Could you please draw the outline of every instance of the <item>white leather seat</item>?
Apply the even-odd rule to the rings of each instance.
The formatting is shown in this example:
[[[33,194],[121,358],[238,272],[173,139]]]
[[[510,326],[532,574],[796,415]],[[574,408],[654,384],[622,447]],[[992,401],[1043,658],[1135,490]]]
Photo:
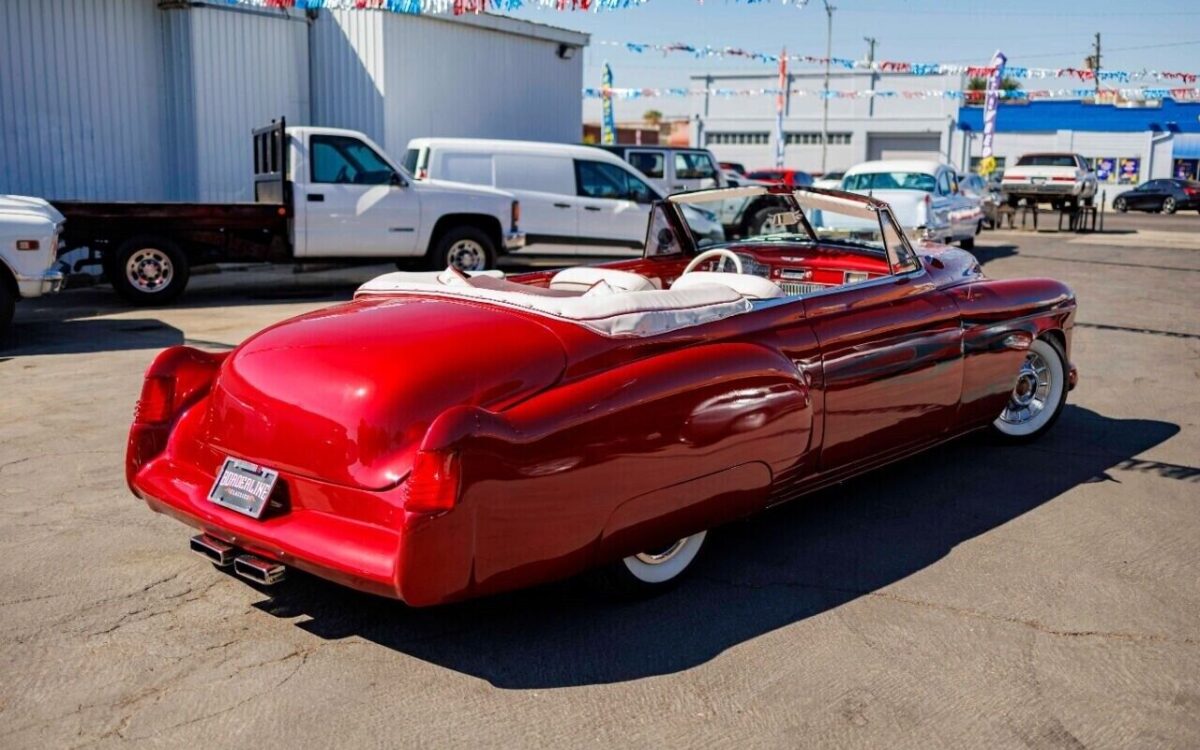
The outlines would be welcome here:
[[[672,284],[672,290],[693,289],[701,286],[718,285],[731,289],[748,299],[771,299],[786,296],[782,288],[770,281],[758,276],[743,274],[699,271],[695,271],[683,275]]]
[[[584,292],[602,280],[614,290],[620,292],[649,291],[657,289],[654,283],[645,277],[631,272],[588,266],[569,267],[557,273],[550,281],[549,288],[555,290]]]

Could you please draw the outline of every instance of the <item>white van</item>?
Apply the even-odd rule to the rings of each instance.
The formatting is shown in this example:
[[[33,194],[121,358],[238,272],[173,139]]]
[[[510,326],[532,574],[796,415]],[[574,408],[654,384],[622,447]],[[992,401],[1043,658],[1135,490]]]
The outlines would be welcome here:
[[[420,138],[409,141],[403,166],[418,179],[432,179],[495,187],[515,195],[521,206],[520,224],[527,238],[523,254],[634,256],[642,251],[651,203],[665,197],[664,193],[617,156],[592,146],[488,139]],[[700,238],[722,241],[725,236],[715,216],[698,211],[690,225]]]

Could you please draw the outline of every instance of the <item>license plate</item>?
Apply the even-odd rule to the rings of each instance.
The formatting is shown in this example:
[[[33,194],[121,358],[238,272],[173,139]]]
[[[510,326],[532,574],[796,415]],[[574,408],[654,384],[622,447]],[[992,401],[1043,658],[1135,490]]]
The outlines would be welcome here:
[[[1031,183],[1037,185],[1043,184],[1047,181],[1045,177],[1031,177]]]
[[[248,462],[232,458],[227,458],[218,474],[215,482],[208,495],[208,499],[217,504],[256,519],[260,518],[265,509],[272,490],[278,478],[277,471]]]

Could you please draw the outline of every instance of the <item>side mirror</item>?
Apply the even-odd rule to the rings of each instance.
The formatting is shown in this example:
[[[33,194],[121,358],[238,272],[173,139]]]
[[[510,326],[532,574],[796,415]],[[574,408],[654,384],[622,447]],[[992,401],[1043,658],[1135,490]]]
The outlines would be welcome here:
[[[399,173],[392,171],[389,182],[390,185],[396,187],[407,187],[407,182],[401,177]]]

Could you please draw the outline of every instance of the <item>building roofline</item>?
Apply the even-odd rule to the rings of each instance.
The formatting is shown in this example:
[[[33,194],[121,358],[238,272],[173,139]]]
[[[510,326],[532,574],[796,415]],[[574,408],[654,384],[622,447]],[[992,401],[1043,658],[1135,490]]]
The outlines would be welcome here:
[[[590,42],[590,34],[542,23],[513,18],[508,16],[490,13],[481,13],[456,16],[424,15],[416,16],[420,18],[448,23],[457,23],[484,29],[557,43],[586,48]]]

